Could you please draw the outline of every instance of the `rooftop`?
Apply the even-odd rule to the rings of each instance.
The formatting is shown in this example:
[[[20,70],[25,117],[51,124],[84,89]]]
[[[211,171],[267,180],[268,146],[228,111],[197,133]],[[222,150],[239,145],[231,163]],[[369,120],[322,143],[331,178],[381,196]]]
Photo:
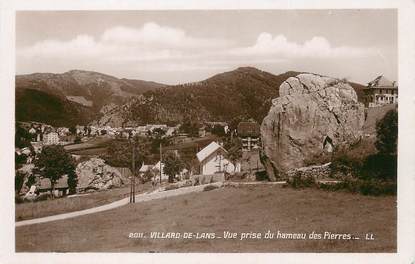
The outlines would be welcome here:
[[[260,133],[260,128],[257,122],[249,121],[245,122],[241,122],[239,123],[237,128],[238,136],[245,137],[259,137]]]
[[[204,160],[213,153],[219,149],[221,149],[226,152],[226,150],[220,145],[217,142],[213,141],[211,143],[196,154],[197,157],[199,161],[200,162]]]
[[[397,87],[397,85],[395,81],[391,81],[387,79],[387,78],[382,75],[381,75],[377,77],[372,81],[368,83],[368,88],[383,87]]]

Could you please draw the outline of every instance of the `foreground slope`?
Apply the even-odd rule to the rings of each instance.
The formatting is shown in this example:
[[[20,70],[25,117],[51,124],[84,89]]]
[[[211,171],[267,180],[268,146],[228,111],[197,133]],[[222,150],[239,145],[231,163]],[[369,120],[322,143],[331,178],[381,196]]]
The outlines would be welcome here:
[[[313,189],[298,190],[272,185],[263,186],[228,187],[206,192],[189,194],[165,199],[127,205],[121,208],[65,220],[16,228],[16,252],[22,252],[396,252],[396,196],[372,197],[340,192],[329,192]],[[256,239],[245,240],[235,239],[223,239],[223,232],[268,232],[298,233],[350,233],[361,238],[360,240],[309,240],[276,239],[272,240]],[[150,232],[200,232],[215,233],[220,239],[128,239],[129,233],[142,232],[149,236]],[[375,239],[371,241],[364,240],[365,233],[372,233]]]

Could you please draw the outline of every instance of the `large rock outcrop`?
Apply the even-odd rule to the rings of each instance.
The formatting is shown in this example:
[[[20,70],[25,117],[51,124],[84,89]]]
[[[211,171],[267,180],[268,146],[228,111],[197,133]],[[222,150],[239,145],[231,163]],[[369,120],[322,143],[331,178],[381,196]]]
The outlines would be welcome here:
[[[311,74],[299,74],[298,76],[288,78],[279,88],[280,97],[273,99],[269,113],[264,119],[261,126],[261,133],[263,148],[262,159],[271,180],[281,177],[289,170],[315,164],[320,164],[327,162],[332,152],[337,149],[346,149],[360,140],[362,136],[362,129],[364,122],[364,105],[358,102],[357,96],[353,88],[347,83],[337,79]]]
[[[115,187],[120,187],[123,183],[123,179],[120,171],[106,164],[104,160],[97,158],[91,158],[90,160],[79,163],[76,168],[76,173],[78,177],[78,183],[77,188],[80,192],[84,191],[93,190],[102,190],[109,189]]]

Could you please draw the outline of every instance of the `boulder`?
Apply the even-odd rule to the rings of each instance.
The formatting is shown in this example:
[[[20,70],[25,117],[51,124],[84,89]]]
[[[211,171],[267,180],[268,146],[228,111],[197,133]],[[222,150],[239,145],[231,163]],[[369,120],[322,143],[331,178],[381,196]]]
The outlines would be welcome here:
[[[360,140],[363,134],[362,129],[364,122],[364,105],[358,102],[356,92],[348,83],[338,79],[312,74],[300,74],[295,77],[291,77],[281,84],[279,91],[280,97],[273,99],[271,108],[261,124],[261,134],[263,149],[261,159],[264,164],[270,179],[275,180],[285,175],[287,171],[297,168],[313,165],[322,164],[330,160],[329,158],[336,149],[346,149]]]
[[[19,193],[22,194],[26,194],[29,190],[29,186],[27,186],[27,181],[28,183],[29,178],[33,173],[33,171],[35,167],[33,163],[29,164],[23,164],[21,168],[18,169],[18,171],[24,174],[23,184],[21,189]]]
[[[117,169],[107,165],[103,159],[95,158],[91,158],[90,160],[79,163],[76,168],[76,173],[78,178],[78,182],[77,189],[79,192],[93,190],[101,190],[110,189],[114,187],[120,187],[124,182],[121,173]]]

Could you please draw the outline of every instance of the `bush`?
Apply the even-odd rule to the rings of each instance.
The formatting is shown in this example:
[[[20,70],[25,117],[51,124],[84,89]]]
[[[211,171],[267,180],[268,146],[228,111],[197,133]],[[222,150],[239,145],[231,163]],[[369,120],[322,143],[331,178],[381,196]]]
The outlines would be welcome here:
[[[204,191],[209,191],[214,190],[220,188],[218,186],[214,185],[208,185],[204,187],[203,190]]]
[[[333,159],[332,163],[330,165],[331,173],[331,177],[343,179],[351,176],[352,177],[358,178],[366,180],[391,180],[396,181],[397,175],[397,155],[391,154],[378,153],[370,155],[363,159],[361,158],[353,158],[346,154],[341,154]]]
[[[378,153],[373,155],[368,156],[365,160],[359,174],[360,178],[370,180],[370,179],[387,180],[392,180],[396,182],[397,176],[397,155],[383,154]]]
[[[334,157],[330,165],[331,175],[334,178],[343,178],[349,176],[358,176],[360,172],[362,164],[362,162],[358,159],[353,158],[344,153]]]
[[[396,154],[397,147],[398,127],[398,112],[395,110],[391,110],[386,113],[384,117],[376,123],[377,141],[376,139],[375,145],[379,153],[388,154]]]
[[[264,171],[261,171],[255,172],[255,175],[256,181],[265,181],[269,180],[269,178],[267,173],[264,169]]]
[[[75,140],[74,141],[75,144],[79,144],[82,143],[81,137],[80,136],[76,136]]]
[[[155,177],[153,172],[149,170],[145,172],[140,178],[141,183],[143,183],[143,184],[148,182],[151,181],[152,178]]]
[[[384,195],[396,195],[397,191],[397,186],[396,182],[375,181],[362,181],[359,187],[359,192],[364,195],[371,195],[375,196]]]
[[[312,177],[303,177],[299,175],[295,175],[295,176],[291,178],[288,180],[288,184],[292,187],[296,189],[302,188],[315,186],[316,183],[314,178]]]

